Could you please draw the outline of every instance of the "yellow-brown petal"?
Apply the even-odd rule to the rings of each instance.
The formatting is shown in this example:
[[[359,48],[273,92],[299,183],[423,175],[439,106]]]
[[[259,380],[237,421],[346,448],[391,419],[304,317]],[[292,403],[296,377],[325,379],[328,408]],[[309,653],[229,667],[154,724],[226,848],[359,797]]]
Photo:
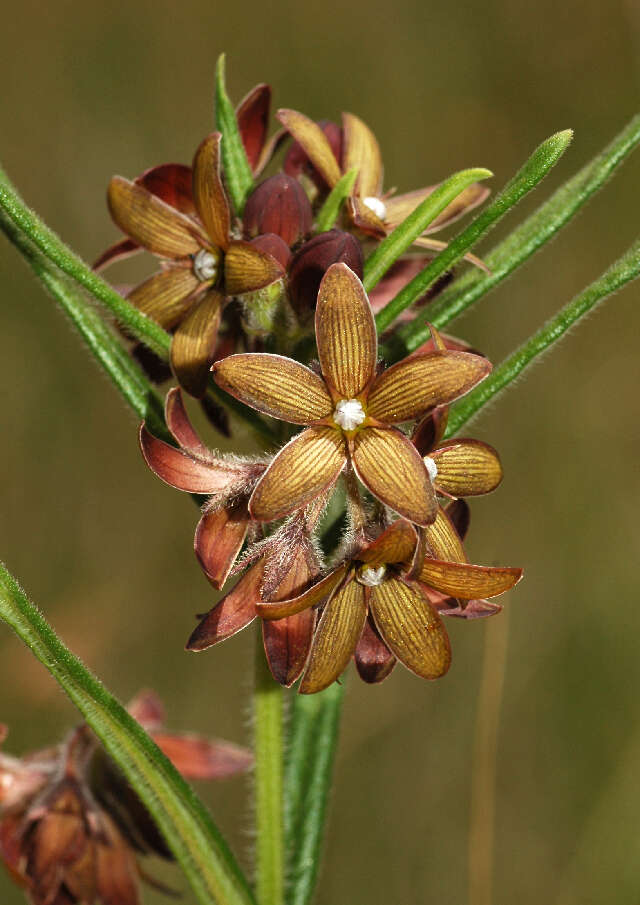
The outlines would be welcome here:
[[[388,647],[407,668],[422,678],[435,679],[445,674],[450,666],[451,656],[449,640],[441,618],[419,591],[398,579],[390,579],[371,589],[370,608],[378,630]]]
[[[294,615],[320,603],[329,596],[342,580],[346,574],[347,566],[343,565],[296,597],[272,602],[261,601],[255,605],[258,615],[267,620],[281,619]]]
[[[180,385],[194,397],[199,398],[206,392],[211,366],[215,353],[225,297],[218,290],[211,290],[195,303],[175,332],[171,345],[171,365]]]
[[[158,272],[136,287],[128,294],[127,299],[142,312],[166,329],[172,329],[182,318],[191,306],[194,294],[201,285],[191,270],[186,268],[172,266]]]
[[[300,144],[315,168],[319,172],[330,187],[334,186],[341,177],[340,167],[334,155],[328,140],[318,124],[299,112],[289,109],[282,109],[277,112],[277,117],[294,139]]]
[[[485,567],[463,563],[448,562],[426,558],[417,579],[445,594],[462,599],[470,599],[496,596],[512,588],[522,578],[522,568]]]
[[[427,233],[443,228],[465,214],[484,201],[491,191],[479,183],[475,183],[463,191],[451,204],[447,206],[429,226]],[[407,193],[391,197],[385,200],[387,225],[393,229],[409,216],[424,199],[433,193],[438,186],[434,185]]]
[[[206,576],[213,586],[218,589],[223,586],[237,558],[247,533],[249,519],[246,505],[243,501],[232,507],[205,512],[198,523],[194,538],[194,551]]]
[[[243,241],[235,241],[230,244],[224,258],[224,281],[227,294],[231,296],[245,294],[265,287],[283,277],[284,270],[281,264],[271,255],[261,250],[254,245]]]
[[[410,356],[383,372],[374,383],[368,398],[367,411],[370,417],[388,423],[400,423],[418,417],[432,408],[449,402],[466,393],[491,371],[491,364],[483,357],[469,353],[449,351],[438,351]]]
[[[107,200],[111,215],[115,223],[128,235],[151,252],[164,257],[173,258],[183,257],[197,252],[203,243],[197,239],[198,231],[193,221],[138,184],[119,176],[114,176],[110,181]]]
[[[213,244],[225,250],[229,243],[230,219],[229,207],[220,172],[220,149],[221,133],[215,132],[206,137],[199,146],[194,157],[193,168],[193,197],[199,215]]]
[[[354,651],[365,624],[367,611],[364,587],[353,579],[336,592],[325,606],[322,616],[316,629],[306,669],[299,688],[300,693],[307,694],[318,692],[332,684],[340,675],[347,665]]]
[[[428,554],[436,559],[454,562],[468,562],[467,558],[460,538],[453,524],[443,509],[439,506],[435,521],[430,525],[423,529],[426,543],[428,547]]]
[[[308,424],[332,414],[333,406],[324,383],[315,373],[297,361],[278,355],[263,353],[239,353],[217,361],[212,368],[214,379],[224,390],[251,407],[281,420],[296,424]]]
[[[352,450],[352,463],[362,483],[380,500],[411,522],[423,526],[430,524],[436,518],[437,504],[435,493],[422,459],[408,439],[396,429],[365,428],[355,435]]]
[[[358,169],[358,174],[354,188],[354,193],[364,197],[376,197],[380,195],[382,190],[383,168],[379,145],[371,129],[358,117],[349,113],[343,113],[342,117],[344,140],[342,170],[347,172],[354,168]]]
[[[417,543],[417,535],[415,529],[408,521],[398,520],[390,526],[373,542],[354,557],[358,560],[374,567],[386,564],[404,563],[410,561]]]
[[[429,250],[439,252],[444,250],[450,246],[448,242],[437,240],[429,236],[422,235],[414,240],[413,245]],[[464,259],[486,273],[491,275],[491,270],[482,259],[472,253],[469,252],[464,255]]]
[[[316,335],[319,358],[324,376],[337,398],[355,398],[367,387],[374,375],[377,356],[377,336],[372,309],[361,282],[353,271],[345,263],[337,263],[329,267],[320,284],[315,319]]]
[[[346,451],[343,438],[337,431],[327,427],[316,427],[305,430],[282,448],[256,486],[249,502],[249,508],[253,518],[259,521],[271,521],[282,517],[306,505],[321,493],[336,480],[346,461]]]
[[[481,441],[470,439],[461,439],[451,441],[431,453],[431,457],[436,462],[438,473],[435,479],[436,487],[454,496],[465,496],[489,493],[499,485],[503,476],[501,462],[495,449]]]

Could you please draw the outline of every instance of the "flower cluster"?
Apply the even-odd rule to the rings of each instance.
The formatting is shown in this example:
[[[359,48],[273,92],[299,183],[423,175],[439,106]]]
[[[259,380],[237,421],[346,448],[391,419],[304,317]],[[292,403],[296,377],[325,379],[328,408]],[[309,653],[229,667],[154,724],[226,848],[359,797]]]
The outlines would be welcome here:
[[[470,519],[464,497],[491,492],[502,478],[499,456],[489,445],[470,439],[446,439],[447,407],[487,377],[492,365],[463,342],[432,331],[432,341],[414,354],[387,367],[379,358],[374,310],[390,299],[444,244],[430,236],[485,200],[486,189],[473,184],[448,206],[385,275],[369,299],[361,283],[366,253],[401,223],[437,186],[398,195],[384,193],[381,153],[372,131],[356,115],[344,113],[341,124],[317,123],[293,109],[277,112],[282,128],[268,139],[270,89],[260,84],[237,108],[238,130],[252,173],[259,177],[282,144],[289,142],[280,170],[255,186],[241,211],[235,211],[226,190],[219,132],[204,138],[190,168],[175,163],[153,168],[133,181],[114,176],[107,193],[112,217],[127,237],[100,256],[99,267],[144,248],[160,258],[160,270],[127,294],[133,304],[173,333],[170,364],[180,386],[167,394],[166,419],[176,445],[159,440],[143,424],[139,440],[147,464],[166,484],[207,497],[195,536],[195,553],[210,583],[221,589],[231,574],[243,573],[233,588],[201,619],[186,646],[193,651],[210,647],[261,617],[266,656],[275,679],[288,686],[300,678],[301,693],[319,692],[339,677],[352,655],[364,681],[380,682],[398,660],[420,677],[437,678],[448,670],[451,649],[441,615],[477,618],[501,609],[489,600],[515,585],[522,570],[469,564],[462,542]],[[210,404],[211,379],[232,398],[280,423],[281,449],[253,459],[214,453],[203,443],[190,422],[181,390]],[[344,498],[341,543],[330,545],[324,510]],[[333,223],[325,223],[324,204],[350,173],[353,178]]]
[[[141,878],[162,890],[161,885],[144,874],[136,856],[153,854],[170,860],[171,853],[144,806],[86,726],[82,725],[57,746],[18,758],[0,753],[0,857],[17,883],[23,887],[33,905],[140,905],[139,882]],[[189,779],[223,779],[250,768],[251,753],[228,742],[207,740],[198,736],[169,733],[163,728],[164,712],[160,701],[153,692],[142,692],[129,706],[130,713],[138,720],[182,774]]]

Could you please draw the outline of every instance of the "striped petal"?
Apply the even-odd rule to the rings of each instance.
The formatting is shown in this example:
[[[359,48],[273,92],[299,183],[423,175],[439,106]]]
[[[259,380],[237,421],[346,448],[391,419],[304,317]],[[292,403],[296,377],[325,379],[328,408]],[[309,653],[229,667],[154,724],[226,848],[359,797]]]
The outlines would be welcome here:
[[[306,662],[311,645],[316,621],[316,611],[308,609],[297,614],[275,621],[264,621],[262,625],[264,648],[271,673],[276,681],[286,687],[290,687],[300,675]]]
[[[165,419],[168,427],[174,438],[182,448],[195,453],[206,454],[207,450],[191,423],[186,410],[180,389],[174,386],[167,394],[165,402]]]
[[[361,119],[351,113],[343,113],[342,117],[344,140],[342,170],[346,173],[353,168],[357,168],[358,174],[354,188],[354,193],[362,197],[379,196],[382,190],[383,168],[379,145],[372,131]]]
[[[385,564],[392,564],[410,562],[417,543],[417,535],[413,526],[404,520],[398,520],[390,526],[374,541],[355,557],[358,561],[363,562],[375,567]]]
[[[297,597],[270,602],[261,601],[256,606],[257,613],[261,618],[269,620],[283,619],[301,612],[314,606],[325,600],[339,584],[346,574],[347,566],[343,565],[313,585]]]
[[[328,185],[332,187],[338,182],[341,176],[341,171],[327,138],[319,125],[315,122],[299,112],[289,109],[282,109],[277,112],[277,117],[290,134],[301,146],[315,168],[321,175]]]
[[[319,495],[336,480],[346,461],[346,451],[343,438],[337,431],[327,427],[314,427],[306,430],[294,438],[280,451],[256,486],[249,502],[249,509],[253,518],[259,521],[271,521],[282,517],[306,505]]]
[[[462,352],[439,351],[408,357],[383,372],[376,380],[368,397],[367,412],[370,417],[388,423],[400,423],[418,417],[432,408],[449,402],[466,393],[491,371],[491,364],[483,357]]]
[[[318,353],[323,373],[336,398],[354,398],[363,392],[374,376],[377,354],[377,336],[372,309],[361,282],[353,271],[345,263],[337,263],[329,267],[320,284],[315,319]]]
[[[127,296],[128,300],[142,312],[166,329],[172,329],[182,318],[191,306],[194,294],[201,285],[191,270],[186,268],[171,266],[155,274],[132,290]]]
[[[359,675],[368,684],[378,683],[384,680],[391,672],[397,661],[395,657],[381,638],[374,624],[369,616],[356,647],[354,658]]]
[[[229,466],[221,460],[208,462],[199,459],[168,444],[152,435],[143,424],[140,429],[139,437],[142,454],[149,468],[163,481],[173,487],[187,492],[209,494],[228,489],[238,480],[239,475],[238,470]]]
[[[246,572],[230,592],[219,601],[201,621],[187,642],[186,649],[192,651],[201,651],[235,634],[251,623],[256,616],[255,605],[260,596],[260,587],[265,563],[261,559]]]
[[[449,640],[441,618],[420,591],[397,579],[389,579],[371,590],[370,607],[378,631],[389,648],[406,667],[422,678],[435,679],[445,674],[450,666],[451,656]]]
[[[430,525],[423,529],[428,551],[428,555],[436,559],[454,562],[467,562],[467,558],[459,536],[453,524],[443,509],[439,506],[435,521]]]
[[[481,203],[488,197],[490,190],[479,183],[474,183],[462,192],[451,204],[447,206],[429,226],[427,234],[443,228],[463,216]],[[387,214],[386,219],[387,225],[393,229],[409,216],[424,199],[433,193],[438,186],[434,185],[411,192],[389,198],[385,200]]]
[[[463,599],[471,599],[497,596],[513,587],[522,578],[522,568],[485,567],[463,563],[448,562],[426,558],[419,572],[419,580],[441,592],[450,596]]]
[[[284,269],[278,260],[252,243],[241,241],[234,241],[230,245],[224,257],[225,288],[228,295],[242,295],[265,287],[283,277]]]
[[[435,479],[436,487],[454,496],[467,496],[488,493],[495,489],[501,482],[503,475],[501,463],[497,451],[484,442],[471,439],[460,439],[449,442],[431,453],[431,458],[436,462],[438,473]]]
[[[332,684],[340,675],[346,667],[355,650],[359,638],[364,628],[367,612],[364,587],[353,579],[333,595],[325,607],[315,632],[308,663],[299,688],[300,693],[307,694],[318,692]]]
[[[131,238],[150,251],[163,257],[174,258],[183,257],[197,252],[203,243],[198,230],[193,221],[138,184],[119,176],[114,176],[110,181],[107,199],[111,215],[115,223]]]
[[[357,433],[352,443],[352,462],[359,478],[372,494],[405,518],[418,525],[426,526],[435,519],[437,511],[436,497],[423,461],[409,440],[396,429],[365,428]]]
[[[413,245],[428,250],[440,252],[448,248],[449,243],[444,241],[438,240],[431,237],[422,235],[414,240]],[[464,255],[464,260],[474,265],[487,274],[491,274],[491,270],[482,259],[472,253],[469,252]],[[434,284],[435,289],[438,284]]]
[[[207,578],[215,588],[220,589],[227,579],[241,549],[247,533],[249,519],[245,501],[234,506],[205,512],[197,525],[194,540],[194,552]]]
[[[205,394],[215,353],[225,297],[218,290],[211,290],[195,303],[177,329],[172,339],[170,359],[173,370],[180,384],[190,395],[199,398]]]
[[[220,172],[220,133],[216,132],[206,137],[199,146],[194,157],[193,168],[193,196],[198,213],[213,244],[225,250],[229,243],[230,219],[229,207]]]
[[[251,407],[281,420],[297,424],[308,424],[332,414],[333,406],[324,382],[308,368],[293,360],[282,356],[264,353],[242,353],[230,356],[215,363],[212,368],[214,379],[224,390]]]

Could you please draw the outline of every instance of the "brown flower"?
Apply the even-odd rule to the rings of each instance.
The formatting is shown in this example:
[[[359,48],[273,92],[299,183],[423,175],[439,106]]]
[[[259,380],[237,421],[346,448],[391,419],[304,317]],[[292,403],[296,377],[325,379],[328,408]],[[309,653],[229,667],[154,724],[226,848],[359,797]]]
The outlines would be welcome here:
[[[252,353],[233,355],[213,365],[214,378],[220,386],[248,405],[284,421],[309,426],[282,449],[257,484],[248,503],[252,516],[259,521],[272,521],[306,505],[332,485],[348,461],[371,494],[418,526],[433,522],[437,509],[436,497],[426,468],[414,445],[394,425],[416,419],[428,411],[461,396],[488,374],[492,366],[483,358],[463,352],[438,351],[411,357],[376,375],[377,336],[371,307],[358,277],[344,264],[333,264],[326,273],[320,287],[315,319],[317,345],[322,377],[295,360],[276,355]]]
[[[214,357],[219,327],[226,298],[259,290],[280,279],[284,271],[279,261],[252,243],[233,239],[231,231],[231,212],[220,174],[220,133],[212,133],[201,144],[194,157],[192,176],[192,197],[197,217],[168,203],[141,184],[116,175],[110,182],[108,193],[109,208],[116,224],[136,243],[163,259],[163,268],[130,292],[127,298],[166,329],[175,330],[171,350],[171,364],[181,385],[194,396],[202,396],[206,388],[209,367]]]
[[[463,562],[434,559],[425,554],[414,527],[405,521],[397,520],[374,541],[363,546],[328,575],[296,598],[275,602],[260,602],[255,606],[263,620],[289,618],[312,607],[321,606],[321,613],[299,690],[303,693],[314,693],[325,688],[338,678],[354,654],[360,675],[368,682],[379,682],[388,675],[397,659],[418,676],[428,679],[438,678],[448,670],[451,659],[449,639],[443,623],[429,596],[430,589],[463,599],[496,596],[514,586],[522,575],[521,569],[480,567]],[[456,557],[461,556],[459,538],[445,513],[439,509],[434,523],[424,531],[428,539],[437,538],[439,548]]]

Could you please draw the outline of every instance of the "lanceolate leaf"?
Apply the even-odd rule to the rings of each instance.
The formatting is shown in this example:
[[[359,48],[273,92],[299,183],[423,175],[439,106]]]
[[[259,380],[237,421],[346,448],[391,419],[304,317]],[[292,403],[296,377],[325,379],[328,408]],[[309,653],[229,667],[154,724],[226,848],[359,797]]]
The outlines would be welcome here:
[[[357,168],[353,168],[343,175],[330,192],[318,214],[316,221],[316,229],[318,233],[330,230],[334,225],[343,204],[346,199],[350,194],[358,174]]]
[[[218,60],[216,68],[216,127],[222,135],[221,147],[225,179],[229,193],[237,214],[241,216],[246,199],[253,186],[253,177],[240,135],[235,111],[226,91],[225,78],[225,55],[221,54]]]
[[[106,689],[62,643],[4,566],[0,563],[0,615],[47,668],[78,708],[149,810],[188,879],[201,905],[254,905],[254,900],[247,882],[226,843],[203,806],[177,771],[141,727]]]

